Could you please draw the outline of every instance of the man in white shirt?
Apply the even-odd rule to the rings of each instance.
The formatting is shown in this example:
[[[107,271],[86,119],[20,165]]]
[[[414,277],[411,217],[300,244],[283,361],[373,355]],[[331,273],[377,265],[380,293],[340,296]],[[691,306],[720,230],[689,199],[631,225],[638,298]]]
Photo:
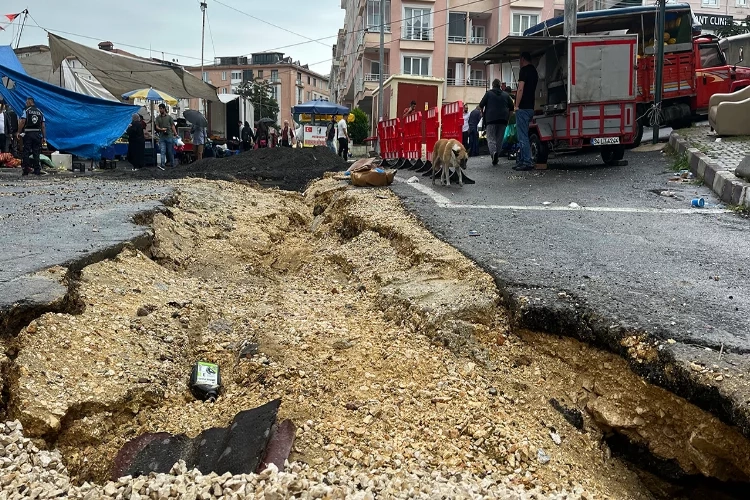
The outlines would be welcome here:
[[[463,124],[462,131],[462,142],[464,146],[468,152],[469,146],[469,129],[470,131],[469,123],[469,119],[470,113],[468,104],[464,104]]]
[[[5,106],[0,104],[0,152],[4,153],[7,152],[7,140],[5,126],[6,119],[5,114]]]
[[[348,144],[349,140],[347,123],[345,117],[342,116],[341,120],[337,124],[338,149],[338,153],[345,161],[348,160]]]

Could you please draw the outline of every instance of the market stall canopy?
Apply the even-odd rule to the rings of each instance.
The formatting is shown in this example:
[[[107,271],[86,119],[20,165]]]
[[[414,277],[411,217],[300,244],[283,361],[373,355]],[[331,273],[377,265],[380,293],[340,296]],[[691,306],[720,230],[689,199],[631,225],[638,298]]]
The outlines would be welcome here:
[[[344,107],[328,101],[310,101],[293,107],[293,114],[305,114],[328,115],[346,115],[350,112],[349,108]]]
[[[132,114],[138,111],[139,107],[105,100],[81,94],[32,78],[25,74],[0,64],[0,77],[7,78],[13,84],[8,87],[0,84],[0,95],[19,115],[25,109],[25,102],[28,97],[34,98],[36,106],[44,113],[46,125],[47,139],[51,146],[83,157],[99,159],[102,148],[112,144],[122,135],[130,123]]]
[[[175,98],[159,90],[150,87],[148,88],[140,89],[128,92],[121,96],[123,100],[131,100],[140,99],[153,102],[163,101],[172,106],[176,106],[178,102]]]
[[[22,74],[26,75],[27,74],[24,68],[10,45],[7,46],[0,46],[0,65]]]
[[[116,54],[85,46],[50,33],[49,42],[54,67],[58,68],[66,57],[75,56],[109,92],[117,96],[139,87],[152,87],[157,88],[177,98],[199,98],[214,102],[220,101],[215,88],[179,67],[160,64]]]
[[[581,12],[577,13],[577,35],[612,31],[629,30],[636,32],[641,31],[644,26],[653,26],[658,8],[657,4],[631,7]],[[531,27],[524,31],[523,36],[537,35],[558,36],[563,34],[564,16],[557,16]],[[666,4],[666,14],[692,14],[690,4]],[[644,20],[643,16],[647,16]]]
[[[471,59],[472,62],[484,62],[499,63],[515,61],[519,59],[522,52],[528,52],[533,56],[543,53],[546,49],[554,45],[566,43],[566,37],[537,37],[515,36],[509,36]]]

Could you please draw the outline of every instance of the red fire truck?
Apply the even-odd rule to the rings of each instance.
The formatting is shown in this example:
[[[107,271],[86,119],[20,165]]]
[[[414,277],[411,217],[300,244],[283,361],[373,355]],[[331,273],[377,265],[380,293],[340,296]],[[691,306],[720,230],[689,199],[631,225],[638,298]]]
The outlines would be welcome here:
[[[694,116],[707,114],[710,96],[717,93],[730,93],[750,85],[750,69],[727,64],[717,38],[711,35],[700,35],[700,26],[695,24],[690,5],[686,4],[671,4],[666,6],[665,33],[655,33],[657,6],[632,7],[578,13],[577,34],[637,34],[639,38],[637,62],[637,100],[638,130],[634,144],[640,143],[644,126],[650,126],[656,123],[679,127],[689,124]],[[664,43],[663,98],[660,114],[654,107],[654,97],[656,62],[654,54],[658,43]],[[563,17],[557,17],[534,26],[524,32],[524,36],[554,36],[563,34]]]

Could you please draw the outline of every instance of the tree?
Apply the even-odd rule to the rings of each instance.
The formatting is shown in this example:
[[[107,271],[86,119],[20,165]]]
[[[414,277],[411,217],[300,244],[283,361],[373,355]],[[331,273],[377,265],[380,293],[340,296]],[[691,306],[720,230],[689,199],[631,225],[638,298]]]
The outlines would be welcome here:
[[[716,30],[716,35],[722,38],[737,35],[743,34],[750,33],[750,15],[743,20],[735,23],[734,21],[728,26],[723,27]]]
[[[256,122],[263,118],[269,118],[274,120],[274,126],[278,129],[277,119],[279,111],[279,105],[272,93],[273,88],[273,84],[261,79],[256,79],[255,81],[243,82],[237,89],[238,94],[249,101],[254,106],[254,121]]]
[[[370,127],[370,119],[361,109],[355,108],[352,112],[354,115],[354,121],[348,125],[350,136],[355,144],[362,144],[365,138],[369,137]]]

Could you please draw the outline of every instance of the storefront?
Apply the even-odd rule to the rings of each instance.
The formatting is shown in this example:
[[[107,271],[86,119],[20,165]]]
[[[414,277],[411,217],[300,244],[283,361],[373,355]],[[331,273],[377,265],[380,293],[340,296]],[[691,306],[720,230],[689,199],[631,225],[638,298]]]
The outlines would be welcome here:
[[[717,30],[730,26],[733,22],[733,16],[729,15],[718,15],[710,13],[693,12],[695,17],[701,25],[703,34],[715,34]]]

